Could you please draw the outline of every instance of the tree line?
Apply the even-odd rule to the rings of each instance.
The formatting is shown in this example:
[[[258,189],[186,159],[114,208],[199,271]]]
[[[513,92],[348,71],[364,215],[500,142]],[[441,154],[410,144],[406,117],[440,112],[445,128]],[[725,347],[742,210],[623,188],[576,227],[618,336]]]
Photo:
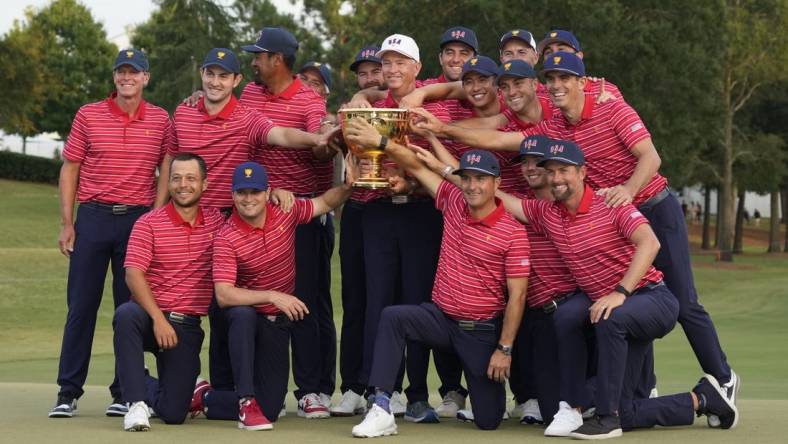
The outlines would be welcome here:
[[[744,192],[770,193],[772,216],[788,210],[788,8],[788,0],[523,0],[460,0],[441,4],[420,0],[302,0],[303,10],[298,16],[282,13],[268,0],[238,0],[222,4],[209,0],[158,0],[150,17],[132,30],[131,45],[148,53],[152,75],[145,99],[173,111],[182,98],[200,87],[198,68],[207,49],[219,46],[234,48],[253,40],[263,26],[283,26],[293,31],[301,43],[297,65],[316,59],[333,67],[333,88],[330,106],[334,108],[351,96],[355,83],[348,68],[358,48],[396,32],[412,35],[420,44],[423,66],[421,78],[438,76],[438,42],[445,27],[461,24],[477,31],[482,53],[497,59],[498,38],[510,29],[526,28],[538,39],[552,28],[569,29],[580,39],[589,74],[614,82],[647,123],[663,161],[662,170],[674,188],[700,184],[706,192],[705,210],[712,190],[718,190],[718,220],[714,234],[704,229],[703,248],[717,248],[724,261],[740,250]],[[118,49],[108,41],[105,30],[78,0],[55,0],[41,9],[29,9],[0,40],[0,78],[4,90],[0,97],[0,129],[24,138],[43,132],[55,132],[65,139],[78,106],[104,97],[113,89],[108,73]],[[772,217],[769,251],[788,251],[788,235],[781,245],[779,219]],[[244,74],[250,80],[251,72],[246,62]]]

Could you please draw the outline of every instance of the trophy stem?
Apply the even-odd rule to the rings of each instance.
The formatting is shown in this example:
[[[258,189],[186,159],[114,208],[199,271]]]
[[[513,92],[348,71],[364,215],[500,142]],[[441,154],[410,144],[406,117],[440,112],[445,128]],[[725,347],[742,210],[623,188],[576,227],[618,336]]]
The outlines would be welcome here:
[[[382,172],[382,168],[381,155],[377,154],[373,154],[370,159],[371,163],[371,173],[369,177],[374,178],[383,178]]]

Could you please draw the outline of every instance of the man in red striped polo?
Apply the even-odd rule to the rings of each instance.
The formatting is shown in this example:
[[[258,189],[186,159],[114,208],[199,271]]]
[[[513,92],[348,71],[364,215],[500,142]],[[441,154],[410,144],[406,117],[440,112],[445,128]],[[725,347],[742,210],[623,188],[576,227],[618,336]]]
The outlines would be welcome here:
[[[129,49],[121,51],[116,58],[112,74],[116,89],[108,99],[82,106],[76,114],[63,153],[64,161],[60,174],[59,192],[62,229],[58,241],[61,252],[69,259],[67,295],[68,313],[64,329],[57,382],[60,387],[56,404],[49,413],[49,417],[72,417],[76,411],[76,400],[81,397],[88,370],[98,309],[101,301],[107,269],[111,263],[113,278],[113,302],[116,307],[129,300],[129,291],[124,279],[123,264],[128,238],[135,221],[153,205],[155,196],[155,175],[171,137],[171,124],[167,111],[143,101],[142,92],[150,78],[148,62],[143,52]],[[123,416],[126,411],[116,379],[109,388],[113,401],[106,412],[107,416]],[[75,197],[79,204],[76,225],[73,216]]]
[[[597,338],[598,360],[595,400],[596,417],[588,422],[579,421],[578,427],[568,435],[580,439],[602,439],[621,436],[623,430],[644,427],[686,425],[693,423],[695,414],[716,414],[727,428],[735,427],[738,417],[735,405],[722,394],[717,379],[707,373],[690,392],[653,398],[636,398],[635,391],[640,382],[644,361],[653,340],[662,337],[672,330],[678,317],[679,303],[662,280],[663,274],[651,265],[660,248],[660,243],[645,217],[632,205],[609,206],[604,195],[596,193],[584,181],[587,169],[583,152],[571,141],[553,140],[544,158],[539,162],[547,171],[555,202],[514,198],[510,196],[501,195],[507,209],[520,221],[531,224],[534,230],[541,232],[554,244],[575,280],[588,297],[585,304],[573,304],[578,322],[593,325]],[[560,348],[564,346],[564,337],[578,334],[576,329],[556,325]],[[585,365],[581,359],[573,365]]]
[[[393,306],[385,308],[377,332],[370,384],[376,387],[375,402],[363,422],[353,428],[353,436],[371,437],[395,434],[398,428],[390,411],[390,396],[406,341],[423,343],[430,347],[453,352],[460,356],[473,405],[475,424],[482,429],[494,429],[500,424],[505,410],[505,380],[509,375],[511,349],[523,313],[529,268],[529,247],[526,232],[503,208],[495,193],[500,183],[500,169],[496,158],[488,152],[478,150],[464,153],[457,173],[461,179],[460,189],[427,168],[410,149],[381,137],[366,121],[358,119],[348,124],[345,137],[364,146],[381,146],[391,158],[408,170],[435,199],[435,205],[444,214],[444,229],[438,268],[432,294],[432,303]]]
[[[200,371],[200,351],[204,337],[200,317],[206,315],[212,297],[211,256],[214,237],[225,220],[218,210],[200,205],[201,197],[208,185],[206,164],[198,155],[182,152],[174,157],[169,168],[168,188],[171,199],[169,203],[142,216],[135,224],[129,242],[125,262],[127,282],[132,294],[132,300],[117,307],[114,318],[114,348],[123,400],[130,405],[124,419],[124,429],[128,431],[148,431],[151,406],[161,420],[168,424],[182,424],[188,413],[195,381]],[[156,356],[158,380],[148,376],[144,366],[144,354],[147,350]]]
[[[314,218],[309,224],[299,225],[296,231],[296,292],[310,310],[310,315],[293,327],[294,378],[297,387],[295,395],[299,402],[298,415],[313,418],[325,418],[329,416],[330,399],[335,387],[336,337],[330,293],[326,291],[330,287],[324,282],[329,277],[320,270],[327,260],[327,250],[321,247],[326,241],[325,218]],[[293,35],[283,28],[263,28],[254,44],[243,46],[243,50],[253,54],[252,67],[256,79],[246,85],[240,97],[240,102],[260,111],[278,126],[297,128],[309,132],[317,133],[326,114],[326,101],[294,75],[294,63],[299,44]],[[309,151],[293,151],[291,147],[269,146],[264,152],[260,152],[254,159],[268,170],[271,187],[289,190],[301,198],[312,198],[320,193],[319,168],[314,168],[317,162],[332,163],[335,152],[328,147],[318,156]]]
[[[204,410],[209,419],[238,419],[239,428],[250,430],[268,430],[277,419],[286,396],[289,376],[289,343],[296,325],[308,318],[310,310],[300,297],[295,286],[296,275],[295,238],[296,227],[324,214],[344,202],[350,195],[350,185],[338,186],[313,199],[297,199],[291,211],[287,213],[268,202],[269,185],[266,170],[259,164],[247,161],[236,168],[233,180],[234,212],[217,236],[213,253],[213,278],[217,299],[228,320],[230,353],[235,390],[202,388],[196,401],[196,410]],[[351,172],[347,179],[351,184],[354,177]]]

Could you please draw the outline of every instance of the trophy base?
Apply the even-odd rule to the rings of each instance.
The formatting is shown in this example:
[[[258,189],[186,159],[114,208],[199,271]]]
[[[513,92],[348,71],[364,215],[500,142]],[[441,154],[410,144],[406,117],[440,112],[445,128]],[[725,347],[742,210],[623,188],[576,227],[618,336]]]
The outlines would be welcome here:
[[[381,189],[390,187],[388,180],[383,179],[363,178],[353,182],[353,187],[372,189]]]

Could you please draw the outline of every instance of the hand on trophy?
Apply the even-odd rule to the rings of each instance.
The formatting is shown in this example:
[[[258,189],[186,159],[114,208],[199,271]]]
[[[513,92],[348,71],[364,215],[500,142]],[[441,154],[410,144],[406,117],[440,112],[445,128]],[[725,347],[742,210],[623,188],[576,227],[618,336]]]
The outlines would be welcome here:
[[[344,157],[345,167],[345,185],[352,187],[354,182],[360,177],[359,173],[359,169],[358,160],[352,153],[348,152]]]
[[[375,148],[379,146],[382,137],[374,127],[365,120],[361,118],[354,118],[347,122],[344,132],[345,138],[351,142],[368,148]]]
[[[412,132],[423,137],[428,138],[422,135],[425,131],[433,134],[437,137],[444,137],[443,131],[444,123],[424,108],[414,108],[410,110],[410,128]]]

